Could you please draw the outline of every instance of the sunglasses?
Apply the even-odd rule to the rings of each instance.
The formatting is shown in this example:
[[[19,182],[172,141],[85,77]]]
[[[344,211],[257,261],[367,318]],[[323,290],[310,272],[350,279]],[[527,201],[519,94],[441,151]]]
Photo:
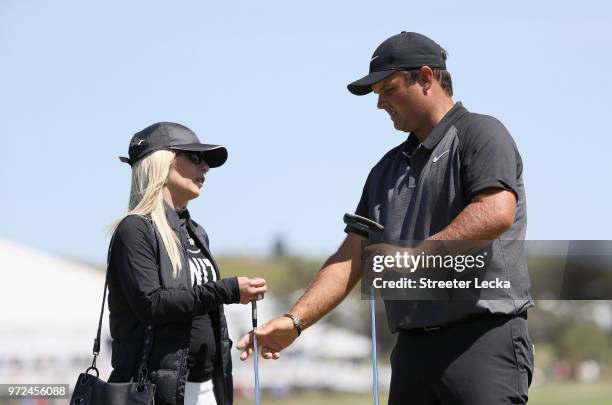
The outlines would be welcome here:
[[[202,153],[192,152],[179,152],[181,153],[179,154],[184,156],[194,164],[199,166],[200,165],[206,162]]]

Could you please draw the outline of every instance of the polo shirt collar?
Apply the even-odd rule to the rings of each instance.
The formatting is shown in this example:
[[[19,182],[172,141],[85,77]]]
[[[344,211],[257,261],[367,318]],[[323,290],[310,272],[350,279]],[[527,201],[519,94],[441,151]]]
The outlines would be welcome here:
[[[412,155],[414,152],[419,146],[419,141],[417,137],[412,133],[410,133],[402,148],[404,153],[408,155]]]
[[[459,120],[464,114],[468,113],[468,110],[463,106],[461,102],[456,102],[453,107],[449,110],[438,124],[434,128],[422,144],[422,146],[429,150],[433,150],[448,131],[449,127]],[[418,139],[414,133],[410,133],[407,143],[416,142],[418,143]]]

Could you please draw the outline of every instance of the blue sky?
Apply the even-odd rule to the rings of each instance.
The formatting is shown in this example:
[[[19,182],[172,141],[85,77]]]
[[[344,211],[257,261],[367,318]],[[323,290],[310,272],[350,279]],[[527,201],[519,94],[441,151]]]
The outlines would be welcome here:
[[[129,187],[129,167],[120,163],[116,156],[126,153],[131,135],[151,123],[164,120],[180,122],[192,128],[204,142],[226,144],[230,155],[227,165],[211,171],[200,198],[191,203],[190,212],[209,232],[213,252],[267,253],[276,235],[283,235],[293,253],[329,255],[343,237],[342,214],[355,209],[367,172],[386,150],[404,141],[406,134],[395,131],[385,112],[375,109],[375,96],[355,97],[346,92],[346,84],[366,73],[370,56],[380,41],[403,30],[420,32],[431,37],[447,49],[456,96],[469,110],[496,116],[510,129],[524,160],[530,239],[611,239],[610,182],[612,141],[606,124],[611,110],[612,11],[606,2],[483,2],[381,3],[350,1],[294,3],[290,2],[116,1],[101,2],[3,0],[0,4],[0,136],[4,151],[1,162],[0,236],[55,253],[103,263],[109,238],[103,228],[126,210]]]

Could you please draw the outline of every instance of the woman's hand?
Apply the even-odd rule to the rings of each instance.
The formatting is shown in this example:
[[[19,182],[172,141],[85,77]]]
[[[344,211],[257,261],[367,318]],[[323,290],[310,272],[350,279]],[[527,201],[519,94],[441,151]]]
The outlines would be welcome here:
[[[257,277],[253,278],[243,277],[237,277],[239,285],[240,295],[240,304],[247,304],[254,300],[260,300],[264,298],[264,295],[267,291],[267,287],[266,282],[264,279]]]

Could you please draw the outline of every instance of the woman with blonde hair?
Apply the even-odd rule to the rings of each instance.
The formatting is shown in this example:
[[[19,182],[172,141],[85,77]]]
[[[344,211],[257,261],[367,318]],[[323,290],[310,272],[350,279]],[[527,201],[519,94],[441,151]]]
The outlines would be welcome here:
[[[223,146],[202,144],[190,128],[175,123],[161,122],[152,125],[135,134],[130,142],[128,158],[119,158],[132,166],[132,182],[127,216],[117,221],[109,252],[108,281],[113,370],[108,382],[150,381],[156,385],[155,401],[157,405],[232,405],[231,345],[222,305],[236,303],[246,304],[253,300],[262,299],[267,289],[264,279],[242,277],[220,278],[218,269],[208,246],[208,237],[204,229],[191,219],[186,208],[188,201],[198,197],[209,169],[221,166],[227,160],[227,150]]]

